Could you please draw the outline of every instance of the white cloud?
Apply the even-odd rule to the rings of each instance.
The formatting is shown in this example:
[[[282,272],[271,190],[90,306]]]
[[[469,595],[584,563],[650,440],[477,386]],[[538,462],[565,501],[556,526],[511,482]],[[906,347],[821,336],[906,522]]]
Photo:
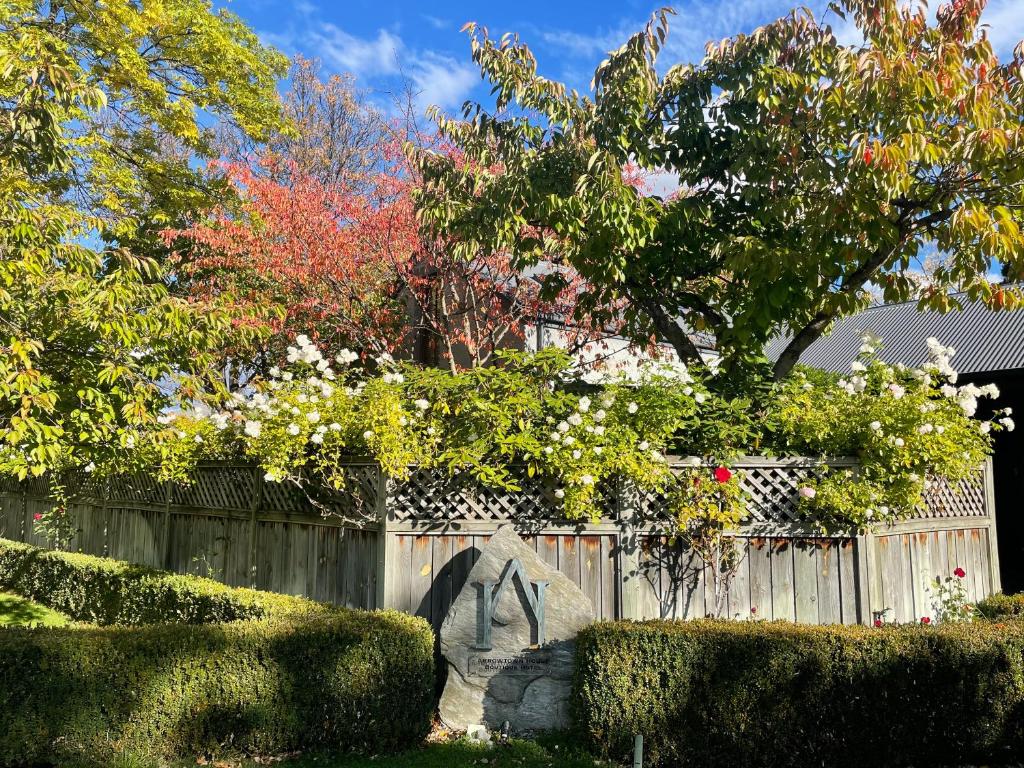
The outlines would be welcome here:
[[[398,74],[400,70],[399,61],[405,47],[401,38],[383,29],[379,30],[374,38],[368,39],[357,37],[330,23],[322,23],[310,29],[306,36],[309,43],[325,63],[342,71],[366,78],[377,76]]]
[[[451,25],[450,20],[425,13],[420,15],[429,25],[436,29],[441,30],[448,29]]]
[[[480,80],[479,70],[474,66],[458,62],[451,57],[427,51],[410,63],[410,76],[418,95],[417,100],[423,107],[434,104],[443,108],[459,107]]]

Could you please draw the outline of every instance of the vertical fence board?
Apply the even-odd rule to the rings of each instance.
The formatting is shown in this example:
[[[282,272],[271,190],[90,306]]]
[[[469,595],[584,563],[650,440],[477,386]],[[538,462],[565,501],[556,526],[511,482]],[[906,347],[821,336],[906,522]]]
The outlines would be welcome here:
[[[860,583],[857,573],[858,563],[854,541],[850,539],[844,539],[837,542],[836,552],[838,561],[839,586],[841,595],[841,623],[846,624],[854,624],[862,620],[857,607],[867,599],[867,595],[859,595]]]
[[[828,539],[821,539],[815,542],[817,577],[818,613],[818,622],[824,624],[835,624],[842,623],[842,617],[839,563],[839,549],[838,542]]]
[[[772,575],[772,613],[773,619],[795,620],[796,614],[796,603],[794,593],[794,548],[790,540],[779,538],[770,539]]]
[[[748,619],[750,615],[750,608],[752,604],[750,588],[750,564],[749,559],[750,545],[749,540],[744,538],[738,541],[740,561],[728,590],[728,617],[736,619]]]
[[[769,540],[764,538],[754,538],[749,541],[748,548],[748,554],[750,577],[750,604],[757,618],[768,620],[773,620],[771,557]]]
[[[818,612],[816,547],[813,539],[798,539],[794,547],[794,588],[796,607],[796,621],[804,623],[818,623]]]

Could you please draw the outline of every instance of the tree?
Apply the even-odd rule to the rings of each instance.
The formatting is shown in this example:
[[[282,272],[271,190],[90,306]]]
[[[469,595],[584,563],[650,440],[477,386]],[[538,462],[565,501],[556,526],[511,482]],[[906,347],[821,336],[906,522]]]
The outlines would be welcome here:
[[[46,3],[6,0],[0,9],[0,293],[0,471],[22,477],[55,469],[131,464],[134,448],[154,433],[161,409],[200,390],[214,350],[230,327],[224,312],[194,312],[184,301],[169,297],[158,263],[145,250],[154,223],[218,194],[218,184],[207,184],[190,164],[207,150],[210,132],[201,127],[199,113],[234,122],[256,137],[280,120],[272,86],[281,61],[232,15],[212,12],[202,0],[165,0],[145,4],[76,2]]]
[[[684,327],[712,331],[730,366],[756,361],[769,337],[784,332],[793,339],[773,369],[777,380],[787,375],[805,348],[827,330],[837,317],[863,308],[873,283],[889,301],[918,298],[921,308],[945,310],[956,306],[948,287],[958,284],[996,309],[1018,306],[1020,291],[991,283],[987,274],[998,267],[1009,281],[1023,277],[1021,215],[1024,210],[1021,53],[1000,64],[979,22],[984,0],[960,0],[941,7],[933,25],[923,7],[913,10],[897,0],[845,0],[831,9],[838,15],[851,14],[865,42],[855,46],[840,45],[828,24],[801,10],[747,34],[710,44],[700,65],[676,65],[660,76],[656,63],[668,31],[669,10],[659,11],[649,25],[600,64],[589,97],[537,75],[535,57],[515,36],[491,40],[486,30],[469,24],[473,58],[494,88],[496,112],[468,103],[460,120],[433,113],[441,136],[460,150],[462,158],[408,148],[424,181],[417,200],[421,218],[432,231],[455,240],[466,255],[480,250],[509,254],[517,266],[552,257],[576,268],[592,290],[582,305],[599,309],[626,300],[625,327],[638,339],[656,333],[671,343],[683,360],[699,365],[700,357]],[[628,164],[678,177],[680,192],[666,199],[639,193],[622,173]],[[943,252],[944,261],[925,290],[916,291],[909,267],[932,248]]]
[[[487,365],[497,350],[521,342],[525,324],[543,317],[572,315],[580,287],[578,275],[569,268],[522,271],[513,267],[505,254],[479,252],[463,260],[443,237],[422,237],[411,198],[420,180],[401,151],[404,140],[446,151],[418,128],[411,95],[395,105],[398,117],[388,120],[363,100],[351,78],[337,75],[322,81],[317,63],[299,57],[292,65],[290,88],[282,100],[286,117],[298,130],[273,134],[259,147],[229,131],[221,138],[229,161],[218,165],[243,203],[226,205],[184,227],[165,230],[165,241],[175,249],[180,288],[196,301],[228,297],[251,326],[268,326],[273,333],[247,349],[233,345],[225,351],[237,387],[281,362],[286,348],[300,334],[307,334],[329,349],[352,347],[361,353],[402,352],[451,367]],[[602,337],[608,329],[583,323],[570,327],[567,335],[571,346]],[[550,290],[542,297],[543,284],[550,283]]]
[[[232,349],[237,385],[281,362],[286,346],[300,334],[309,334],[327,349],[352,348],[363,354],[410,352],[418,342],[421,357],[453,368],[490,364],[496,351],[521,340],[525,324],[546,316],[572,316],[580,279],[567,269],[526,276],[499,253],[463,259],[454,255],[450,242],[421,237],[410,195],[418,181],[410,175],[397,145],[372,150],[390,163],[378,172],[335,177],[328,184],[292,163],[283,171],[274,155],[253,165],[232,163],[225,170],[242,201],[241,207],[224,207],[188,228],[167,231],[164,236],[180,250],[180,268],[195,300],[228,299],[251,326],[269,326],[273,333],[255,349]],[[571,343],[598,338],[605,329],[578,325],[568,333]],[[545,281],[558,278],[550,298],[542,295]]]

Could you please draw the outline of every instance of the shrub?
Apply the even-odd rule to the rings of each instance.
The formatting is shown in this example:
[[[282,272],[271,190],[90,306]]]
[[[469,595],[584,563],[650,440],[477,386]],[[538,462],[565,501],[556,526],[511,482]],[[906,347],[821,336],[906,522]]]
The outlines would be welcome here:
[[[1024,594],[1016,594],[1008,595],[1001,593],[988,596],[975,605],[978,616],[985,618],[995,620],[1017,619],[1024,618]]]
[[[162,759],[241,753],[267,753],[313,748],[377,752],[411,746],[427,734],[434,705],[434,637],[426,621],[394,612],[370,612],[339,609],[302,599],[224,586],[202,578],[173,575],[101,558],[38,550],[30,546],[0,541],[0,588],[13,590],[81,619],[118,626],[0,630],[0,767],[41,763],[107,765],[124,753]]]
[[[165,759],[236,753],[273,753],[314,747],[375,752],[413,746],[427,733],[433,708],[433,638],[424,621],[393,612],[373,613],[343,610],[300,619],[249,621],[212,625],[152,625],[139,627],[11,629],[0,632],[0,765],[80,762],[104,766],[123,752]]]
[[[200,624],[266,618],[273,614],[306,613],[329,610],[326,606],[304,599],[247,589],[233,588],[209,579],[166,572],[135,564],[82,554],[47,551],[25,544],[0,539],[0,590],[12,591],[80,621],[102,625],[169,623]]]
[[[779,623],[657,622],[601,623],[587,628],[578,638],[576,684],[577,723],[596,748],[617,758],[628,754],[634,734],[644,734],[650,765],[751,766],[891,766],[962,763],[974,759],[997,759],[1022,746],[1020,718],[1024,699],[1024,627],[1016,623],[999,628],[988,622],[940,627],[819,627]]]

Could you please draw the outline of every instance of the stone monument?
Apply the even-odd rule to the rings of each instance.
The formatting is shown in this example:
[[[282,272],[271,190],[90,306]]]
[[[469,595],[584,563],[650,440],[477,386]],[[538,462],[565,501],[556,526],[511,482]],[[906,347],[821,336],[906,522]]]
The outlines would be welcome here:
[[[588,597],[561,572],[545,563],[509,526],[501,527],[485,546],[448,613],[440,631],[440,648],[447,662],[447,680],[440,702],[440,717],[447,727],[460,730],[478,722],[497,729],[507,720],[515,732],[563,729],[570,725],[570,701],[573,672],[575,636],[582,627],[594,620],[593,608]]]

